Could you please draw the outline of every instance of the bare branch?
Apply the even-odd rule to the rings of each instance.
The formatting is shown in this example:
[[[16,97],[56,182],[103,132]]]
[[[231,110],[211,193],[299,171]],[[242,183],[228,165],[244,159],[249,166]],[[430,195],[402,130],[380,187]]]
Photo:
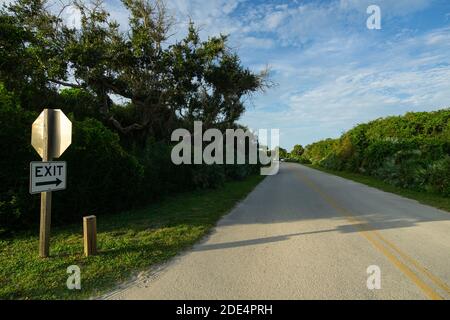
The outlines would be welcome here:
[[[62,81],[55,79],[49,79],[49,81],[54,83],[57,84],[68,87],[74,88],[78,88],[80,89],[85,88],[82,85],[70,83]]]
[[[134,131],[139,131],[143,130],[148,126],[139,124],[136,123],[126,127],[123,127],[119,121],[114,118],[114,116],[111,116],[109,120],[117,130],[118,130],[123,134],[128,134]]]

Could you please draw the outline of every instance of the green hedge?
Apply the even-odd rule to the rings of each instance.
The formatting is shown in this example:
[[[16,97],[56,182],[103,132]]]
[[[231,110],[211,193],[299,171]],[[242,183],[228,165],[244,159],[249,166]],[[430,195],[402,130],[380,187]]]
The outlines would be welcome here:
[[[31,125],[38,113],[27,112],[20,108],[12,95],[9,95],[0,85],[0,143],[1,151],[0,164],[3,169],[0,172],[0,231],[19,226],[28,222],[32,219],[31,215],[24,217],[24,211],[33,211],[38,210],[37,204],[28,193],[29,166],[29,162],[37,158],[30,144],[31,140]],[[34,213],[39,216],[39,211]]]
[[[55,213],[55,219],[60,221],[73,220],[73,215],[80,217],[89,214],[103,214],[129,208],[137,199],[137,193],[144,177],[144,168],[135,157],[129,154],[121,147],[118,135],[112,132],[95,119],[87,119],[81,122],[73,121],[73,143],[61,159],[68,162],[68,187],[67,191],[55,193],[54,199]]]
[[[409,113],[401,117],[391,117],[377,120],[356,127],[335,140],[329,139],[307,146],[304,157],[314,164],[328,169],[364,173],[376,177],[394,185],[406,188],[433,192],[448,196],[450,191],[450,109],[432,112]]]
[[[136,158],[124,151],[119,142],[119,137],[106,128],[98,120],[88,119],[80,122],[73,120],[73,144],[60,160],[68,161],[68,189],[54,194],[52,219],[56,223],[67,221],[72,221],[86,214],[115,212],[128,207],[136,201],[134,187],[140,187],[144,175],[143,167]],[[29,180],[29,161],[40,161],[39,155],[30,147],[31,125],[37,115],[3,99],[0,103],[0,142],[2,149],[1,166],[9,169],[1,171],[0,178],[0,229],[6,230],[19,229],[37,224],[39,216],[39,196],[29,194],[28,188]]]
[[[102,216],[145,205],[170,194],[195,189],[220,187],[227,180],[243,179],[257,170],[258,166],[192,166],[188,165],[176,166],[171,161],[171,145],[164,142],[149,141],[144,149],[127,147],[127,143],[122,141],[118,135],[100,121],[95,119],[94,102],[91,96],[80,90],[64,90],[58,97],[65,113],[70,117],[73,123],[73,143],[59,160],[68,162],[68,190],[53,193],[52,223],[57,224],[80,221],[82,216],[93,214]],[[31,125],[39,113],[22,108],[13,96],[0,85],[0,142],[2,153],[0,164],[4,170],[0,171],[0,235],[22,229],[36,228],[39,220],[39,212],[40,196],[29,194],[29,162],[41,160],[30,144],[31,136]]]

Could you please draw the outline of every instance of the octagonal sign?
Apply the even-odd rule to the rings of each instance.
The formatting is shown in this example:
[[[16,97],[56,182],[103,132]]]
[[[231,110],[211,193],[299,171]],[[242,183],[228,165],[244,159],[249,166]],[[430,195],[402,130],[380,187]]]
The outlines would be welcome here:
[[[43,111],[33,124],[32,127],[32,145],[34,148],[43,159],[44,155],[44,149],[46,141],[46,134],[47,126],[49,126],[48,139],[49,140],[50,154],[51,158],[59,158],[71,144],[72,140],[72,123],[60,109],[48,109]]]

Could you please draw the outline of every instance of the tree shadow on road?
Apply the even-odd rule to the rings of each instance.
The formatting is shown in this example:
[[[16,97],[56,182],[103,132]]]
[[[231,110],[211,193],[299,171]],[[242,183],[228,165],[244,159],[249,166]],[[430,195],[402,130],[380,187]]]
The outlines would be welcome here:
[[[245,240],[232,242],[211,244],[205,244],[197,245],[192,251],[206,251],[217,250],[250,246],[265,244],[281,242],[289,240],[292,238],[297,237],[308,235],[318,234],[322,233],[333,232],[337,230],[325,230],[321,231],[317,231],[300,233],[270,237],[254,239]]]

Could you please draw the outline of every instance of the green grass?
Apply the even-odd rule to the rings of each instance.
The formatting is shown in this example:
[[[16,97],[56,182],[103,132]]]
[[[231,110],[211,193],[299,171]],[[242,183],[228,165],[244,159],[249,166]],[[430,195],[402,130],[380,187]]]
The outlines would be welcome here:
[[[0,241],[0,299],[80,299],[98,296],[110,290],[119,283],[125,281],[138,272],[149,268],[150,266],[164,262],[190,247],[206,235],[221,217],[227,213],[257,185],[264,179],[258,175],[241,182],[230,182],[220,189],[200,191],[178,195],[142,210],[98,218],[98,246],[100,254],[96,257],[83,258],[82,229],[81,224],[52,230],[51,245],[51,257],[47,259],[38,258],[38,238],[37,231]],[[66,272],[69,265],[78,265],[81,269],[82,290],[71,291],[67,289],[66,282],[69,275]]]
[[[383,181],[373,177],[361,174],[342,171],[336,171],[327,169],[314,165],[306,165],[309,167],[320,171],[338,176],[376,188],[381,190],[387,192],[395,194],[411,199],[415,200],[423,204],[427,205],[450,212],[450,198],[437,194],[427,192],[411,190],[398,187],[391,185]]]

